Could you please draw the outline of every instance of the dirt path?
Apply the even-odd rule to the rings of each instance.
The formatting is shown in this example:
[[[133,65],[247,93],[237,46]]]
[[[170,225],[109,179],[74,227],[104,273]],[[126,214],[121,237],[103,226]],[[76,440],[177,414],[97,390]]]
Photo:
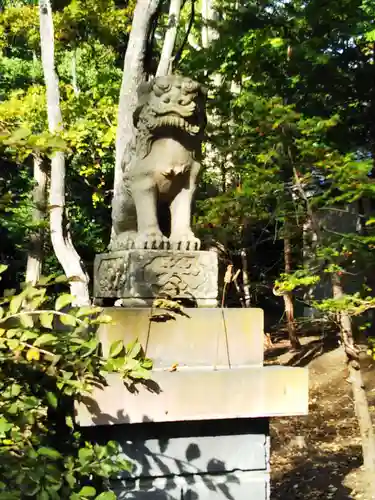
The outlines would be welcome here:
[[[374,500],[366,496],[363,480],[361,445],[353,405],[350,385],[346,380],[347,376],[344,353],[341,347],[318,356],[309,363],[310,395],[309,416],[273,419],[271,423],[271,461],[272,481],[271,500],[293,500],[297,499],[312,500],[320,499],[355,500]],[[372,409],[375,409],[375,368],[367,358],[364,364],[364,376]],[[277,358],[277,362],[284,365],[290,362],[291,355],[283,354]],[[316,340],[305,341],[315,345]]]

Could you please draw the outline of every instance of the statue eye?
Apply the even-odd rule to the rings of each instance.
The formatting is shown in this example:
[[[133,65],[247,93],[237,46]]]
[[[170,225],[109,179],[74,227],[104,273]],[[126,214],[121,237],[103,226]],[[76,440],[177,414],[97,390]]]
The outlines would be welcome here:
[[[184,81],[182,86],[184,91],[187,92],[191,93],[197,90],[198,88],[198,84],[192,80],[186,80],[188,81]]]
[[[168,96],[166,96],[163,98],[163,102],[168,104],[168,102],[169,104],[171,100],[170,99]]]

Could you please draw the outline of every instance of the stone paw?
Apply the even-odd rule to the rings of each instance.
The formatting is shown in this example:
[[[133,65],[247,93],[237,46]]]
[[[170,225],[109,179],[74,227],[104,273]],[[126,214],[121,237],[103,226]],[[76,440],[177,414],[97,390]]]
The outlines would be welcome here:
[[[140,249],[168,249],[169,245],[168,239],[158,230],[153,230],[155,231],[150,231],[138,233],[135,241],[135,248]]]
[[[187,231],[186,233],[172,234],[169,240],[170,245],[172,250],[189,251],[195,251],[199,250],[201,245],[201,241],[196,237],[192,231]]]
[[[133,248],[134,248],[134,244],[136,236],[136,232],[132,231],[128,231],[119,234],[114,237],[109,246],[109,251],[129,250]]]

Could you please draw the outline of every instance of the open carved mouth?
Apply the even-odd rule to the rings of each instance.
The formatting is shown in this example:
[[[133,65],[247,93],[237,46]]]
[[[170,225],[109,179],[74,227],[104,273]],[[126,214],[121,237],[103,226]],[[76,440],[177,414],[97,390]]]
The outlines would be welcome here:
[[[195,124],[190,123],[182,117],[174,114],[168,114],[161,116],[157,117],[155,121],[155,128],[163,127],[164,126],[178,128],[187,132],[191,134],[198,134],[200,130],[200,126]]]

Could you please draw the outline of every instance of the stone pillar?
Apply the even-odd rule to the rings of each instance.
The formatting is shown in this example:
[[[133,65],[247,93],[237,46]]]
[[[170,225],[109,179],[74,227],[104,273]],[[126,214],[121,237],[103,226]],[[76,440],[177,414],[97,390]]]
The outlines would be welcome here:
[[[105,354],[112,342],[121,338],[125,344],[136,338],[141,342],[146,355],[154,360],[151,384],[137,386],[137,392],[130,392],[116,374],[109,374],[106,387],[98,388],[76,407],[76,419],[88,435],[102,442],[115,439],[122,444],[124,453],[134,464],[134,469],[113,482],[112,486],[119,499],[154,500],[249,500],[268,500],[270,495],[269,440],[268,422],[270,416],[305,415],[308,408],[308,381],[306,369],[285,367],[263,367],[263,311],[259,309],[234,309],[200,308],[186,309],[186,315],[164,322],[153,322],[151,308],[108,308],[105,313],[112,316],[116,324],[102,325],[99,333]]]

